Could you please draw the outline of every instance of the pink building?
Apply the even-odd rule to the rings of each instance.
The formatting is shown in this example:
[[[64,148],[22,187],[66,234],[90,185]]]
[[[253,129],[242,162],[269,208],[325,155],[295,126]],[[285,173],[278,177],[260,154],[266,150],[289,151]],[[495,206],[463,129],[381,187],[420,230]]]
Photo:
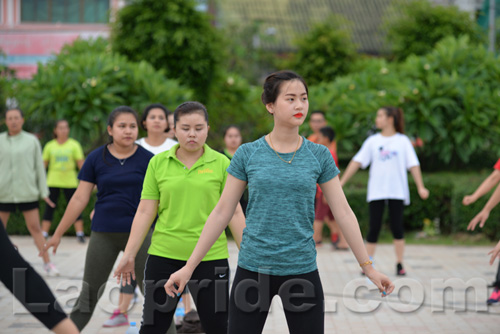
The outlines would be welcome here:
[[[6,63],[10,68],[15,69],[17,78],[30,78],[37,70],[37,62],[45,63],[54,53],[58,53],[65,43],[70,43],[78,37],[87,38],[102,36],[108,36],[109,32],[108,22],[111,14],[124,5],[125,0],[0,0],[0,48],[6,56],[0,62]]]

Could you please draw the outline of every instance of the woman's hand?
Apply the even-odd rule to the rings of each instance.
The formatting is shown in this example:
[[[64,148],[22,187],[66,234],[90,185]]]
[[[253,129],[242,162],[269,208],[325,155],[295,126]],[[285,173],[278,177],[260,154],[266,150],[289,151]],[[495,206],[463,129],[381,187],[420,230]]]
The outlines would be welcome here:
[[[51,200],[49,197],[44,197],[43,199],[51,208],[55,208],[56,206],[57,205],[53,202]]]
[[[53,254],[56,254],[56,251],[60,243],[60,238],[58,235],[54,234],[43,246],[43,248],[41,252],[40,250],[39,256],[43,256],[52,246],[53,248]]]
[[[421,199],[426,200],[429,196],[429,190],[426,188],[424,187],[422,187],[418,189],[418,193],[421,198]]]
[[[473,195],[467,195],[463,197],[462,204],[466,206],[467,206],[473,203],[477,200]]]
[[[365,274],[378,288],[381,293],[381,297],[386,297],[392,293],[394,289],[394,285],[389,278],[385,275],[377,271],[370,265],[371,266],[364,266],[363,270]]]
[[[471,220],[467,228],[467,230],[472,231],[474,230],[478,223],[481,228],[483,228],[485,223],[489,216],[489,211],[487,211],[483,209]]]
[[[488,253],[490,255],[491,255],[490,261],[490,265],[492,265],[496,257],[498,257],[500,253],[500,241],[499,241],[493,250]]]
[[[136,280],[135,269],[135,258],[124,254],[118,266],[114,272],[113,277],[117,277],[117,283],[120,284],[120,279],[124,287],[127,284],[131,285],[131,279]]]
[[[167,282],[164,286],[166,293],[171,297],[175,298],[175,296],[179,296],[183,291],[187,283],[191,277],[193,271],[188,268],[185,266],[179,270],[171,275]]]

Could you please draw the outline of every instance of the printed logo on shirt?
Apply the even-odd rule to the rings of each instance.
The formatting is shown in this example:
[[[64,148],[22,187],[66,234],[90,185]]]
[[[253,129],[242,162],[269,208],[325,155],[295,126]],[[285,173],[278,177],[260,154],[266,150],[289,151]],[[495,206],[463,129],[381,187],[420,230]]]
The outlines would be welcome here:
[[[389,160],[394,157],[397,157],[398,154],[397,151],[392,151],[392,152],[388,150],[384,150],[383,146],[379,147],[379,160],[384,161]]]
[[[55,159],[56,162],[68,162],[69,160],[68,156],[56,156]]]
[[[198,170],[198,174],[213,173],[213,170],[212,170],[208,168],[204,168],[206,169]]]

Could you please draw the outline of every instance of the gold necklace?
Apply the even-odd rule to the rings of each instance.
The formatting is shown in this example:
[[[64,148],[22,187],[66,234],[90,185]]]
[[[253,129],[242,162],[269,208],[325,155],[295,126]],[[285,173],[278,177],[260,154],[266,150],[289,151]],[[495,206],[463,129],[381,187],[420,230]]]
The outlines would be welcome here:
[[[301,137],[299,135],[299,140],[297,146],[293,155],[291,159],[292,160],[287,161],[282,158],[274,148],[273,145],[271,137],[271,133],[270,132],[269,137],[270,143],[273,150],[279,158],[281,160],[286,163],[291,164],[299,147],[301,141]]]

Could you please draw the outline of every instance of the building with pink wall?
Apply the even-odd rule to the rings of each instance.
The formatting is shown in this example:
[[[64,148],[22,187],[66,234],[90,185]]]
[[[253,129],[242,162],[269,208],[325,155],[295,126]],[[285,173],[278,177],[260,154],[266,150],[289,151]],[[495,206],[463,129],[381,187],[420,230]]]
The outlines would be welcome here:
[[[89,38],[109,35],[109,28],[108,23],[113,12],[124,5],[125,0],[0,0],[0,48],[6,57],[0,60],[11,68],[15,70],[17,78],[30,78],[37,70],[37,62],[45,63],[52,55],[59,52],[65,43],[70,43],[78,37]]]

